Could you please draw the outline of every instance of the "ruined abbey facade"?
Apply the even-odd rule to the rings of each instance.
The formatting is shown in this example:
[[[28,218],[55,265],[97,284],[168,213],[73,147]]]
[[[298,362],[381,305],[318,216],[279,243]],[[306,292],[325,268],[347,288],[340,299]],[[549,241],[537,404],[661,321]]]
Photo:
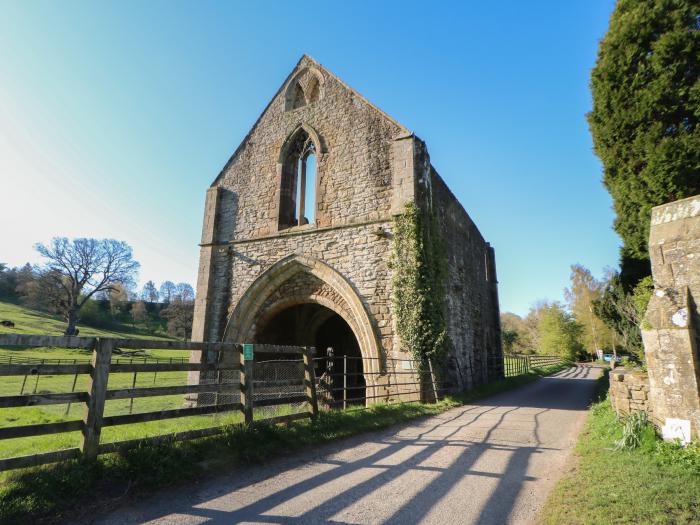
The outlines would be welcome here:
[[[192,340],[315,346],[320,354],[333,347],[336,355],[357,356],[367,384],[390,394],[400,393],[390,372],[412,355],[397,331],[395,282],[391,263],[396,219],[412,205],[435,220],[443,240],[446,273],[443,302],[447,350],[439,366],[451,389],[466,389],[502,375],[499,313],[494,252],[431,164],[425,144],[410,131],[377,108],[310,57],[303,56],[206,193],[205,209]]]

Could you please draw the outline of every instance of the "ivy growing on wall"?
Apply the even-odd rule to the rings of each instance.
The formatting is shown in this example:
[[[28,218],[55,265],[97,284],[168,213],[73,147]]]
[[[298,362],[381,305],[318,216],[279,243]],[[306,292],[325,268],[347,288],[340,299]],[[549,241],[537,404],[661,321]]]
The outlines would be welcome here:
[[[428,358],[439,360],[444,356],[447,345],[445,311],[446,278],[447,274],[445,247],[436,217],[433,213],[422,212],[414,203],[408,203],[403,214],[394,216],[394,233],[393,252],[390,264],[393,271],[393,289],[392,300],[396,318],[397,330],[403,347],[411,353],[416,360],[424,361]]]

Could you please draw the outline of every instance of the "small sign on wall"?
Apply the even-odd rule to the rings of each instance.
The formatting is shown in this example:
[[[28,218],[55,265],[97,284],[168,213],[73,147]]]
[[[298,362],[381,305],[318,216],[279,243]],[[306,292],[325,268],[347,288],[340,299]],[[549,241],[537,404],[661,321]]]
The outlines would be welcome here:
[[[244,360],[247,361],[252,361],[254,358],[253,348],[253,344],[244,344],[243,347]]]
[[[665,423],[662,428],[662,435],[664,440],[679,440],[684,445],[689,443],[691,439],[691,426],[689,420],[673,418],[666,418]]]

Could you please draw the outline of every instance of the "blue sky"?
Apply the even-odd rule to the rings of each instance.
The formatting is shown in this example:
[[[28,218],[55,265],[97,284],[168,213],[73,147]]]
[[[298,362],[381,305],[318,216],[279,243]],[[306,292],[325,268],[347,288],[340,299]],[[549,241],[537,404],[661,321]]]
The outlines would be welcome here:
[[[0,221],[3,231],[0,260],[14,265],[38,261],[32,245],[56,235],[111,237],[129,242],[141,264],[140,280],[195,282],[204,197],[207,188],[302,54],[308,53],[427,142],[432,162],[496,250],[502,310],[524,314],[537,299],[561,299],[571,263],[581,263],[600,276],[604,267],[617,265],[619,239],[612,230],[611,200],[601,184],[601,167],[593,152],[585,116],[591,105],[587,79],[614,3],[610,0],[466,2],[189,2],[9,2],[0,0]]]

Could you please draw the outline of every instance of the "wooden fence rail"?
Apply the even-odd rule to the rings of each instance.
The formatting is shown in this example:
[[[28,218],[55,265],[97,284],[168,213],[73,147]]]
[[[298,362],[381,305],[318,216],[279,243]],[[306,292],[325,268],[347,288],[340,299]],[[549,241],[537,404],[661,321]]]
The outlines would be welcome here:
[[[531,355],[507,354],[503,356],[504,373],[505,377],[508,377],[530,373],[535,368],[539,368],[547,366],[556,365],[563,363],[563,359],[557,356],[541,355]]]
[[[0,471],[39,465],[80,457],[92,458],[99,454],[113,452],[146,440],[171,439],[188,439],[213,435],[223,432],[222,426],[184,431],[171,434],[112,443],[100,443],[101,428],[119,425],[236,411],[242,412],[245,424],[274,423],[317,416],[316,383],[313,364],[313,348],[265,345],[256,345],[255,350],[270,354],[284,354],[286,359],[296,355],[303,360],[302,376],[286,382],[302,386],[303,392],[267,399],[254,399],[254,375],[252,346],[233,343],[214,343],[83,337],[62,337],[16,334],[0,334],[0,346],[79,348],[92,350],[91,363],[55,364],[38,360],[19,362],[3,361],[0,365],[0,376],[30,376],[83,374],[89,376],[86,391],[40,393],[0,396],[0,408],[82,402],[86,404],[83,419],[0,428],[0,440],[76,431],[82,432],[80,447],[11,458],[0,459]],[[105,416],[105,403],[109,400],[142,398],[156,396],[195,394],[227,395],[240,393],[240,402],[223,402],[217,397],[214,404],[193,406],[132,414]],[[110,373],[173,372],[206,372],[217,377],[213,382],[166,386],[136,387],[135,375],[132,388],[108,389]],[[204,362],[141,361],[124,363],[118,356],[122,349],[182,350],[203,352]],[[254,408],[294,404],[307,403],[308,410],[293,414],[254,420]],[[222,382],[222,373],[236,374],[238,381],[234,383]],[[117,356],[117,363],[112,362],[113,356]]]

